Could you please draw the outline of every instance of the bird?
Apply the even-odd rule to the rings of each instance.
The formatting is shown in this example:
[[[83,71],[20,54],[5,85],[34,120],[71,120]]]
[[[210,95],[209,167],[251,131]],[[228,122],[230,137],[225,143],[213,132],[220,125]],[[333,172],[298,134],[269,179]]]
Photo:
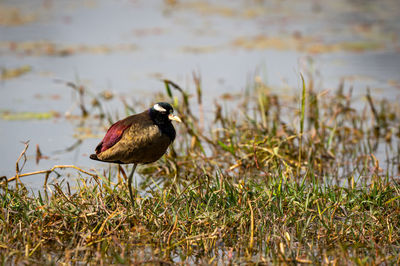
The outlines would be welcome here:
[[[176,132],[174,127],[171,122],[175,121],[179,123],[183,121],[177,116],[173,114],[174,110],[170,104],[165,102],[158,102],[148,109],[140,113],[133,115],[127,117],[114,123],[107,131],[103,139],[95,148],[95,153],[90,155],[90,159],[108,163],[127,164],[134,164],[129,176],[128,181],[128,187],[132,206],[134,206],[134,202],[132,190],[132,179],[136,168],[138,164],[146,164],[154,162],[162,157],[173,142],[176,136]]]

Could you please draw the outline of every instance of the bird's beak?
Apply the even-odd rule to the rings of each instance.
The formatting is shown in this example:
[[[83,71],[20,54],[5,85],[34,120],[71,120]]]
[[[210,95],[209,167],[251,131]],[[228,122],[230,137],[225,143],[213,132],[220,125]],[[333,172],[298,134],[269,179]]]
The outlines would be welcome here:
[[[180,124],[182,121],[179,117],[172,114],[169,114],[168,117],[171,121],[172,120],[179,122]]]

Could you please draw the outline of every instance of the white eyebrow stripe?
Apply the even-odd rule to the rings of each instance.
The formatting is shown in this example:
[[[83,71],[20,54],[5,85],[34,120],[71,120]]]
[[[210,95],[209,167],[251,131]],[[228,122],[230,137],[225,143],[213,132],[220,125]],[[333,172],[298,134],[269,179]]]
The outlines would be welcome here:
[[[160,112],[166,112],[166,109],[165,109],[158,104],[155,104],[153,107],[154,109]]]

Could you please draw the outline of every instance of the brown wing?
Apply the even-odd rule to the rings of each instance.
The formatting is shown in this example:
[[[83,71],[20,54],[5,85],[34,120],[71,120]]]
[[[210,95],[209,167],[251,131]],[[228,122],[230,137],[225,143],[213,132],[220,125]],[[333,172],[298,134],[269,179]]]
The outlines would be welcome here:
[[[122,136],[119,136],[118,140],[110,147],[104,150],[100,149],[101,153],[97,154],[98,159],[102,161],[112,162],[119,161],[123,163],[149,163],[158,160],[165,152],[172,141],[167,135],[163,134],[161,130],[154,123],[148,115],[146,112],[127,118],[128,122],[123,120],[122,126],[128,123],[129,127],[122,132]],[[122,128],[119,124],[117,128]],[[102,147],[105,146],[103,142]]]
[[[102,141],[98,144],[95,150],[97,155],[98,154],[108,149],[116,144],[121,138],[125,130],[129,128],[132,124],[130,120],[132,120],[132,116],[131,116],[117,122],[112,125],[108,130],[105,136]]]

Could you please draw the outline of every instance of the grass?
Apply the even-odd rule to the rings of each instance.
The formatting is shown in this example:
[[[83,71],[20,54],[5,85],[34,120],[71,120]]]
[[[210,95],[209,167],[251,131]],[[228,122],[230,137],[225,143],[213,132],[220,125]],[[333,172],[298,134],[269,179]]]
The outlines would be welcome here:
[[[217,104],[213,122],[203,125],[204,119],[200,78],[194,74],[197,104],[191,99],[191,95],[175,83],[165,79],[166,95],[159,95],[156,100],[167,100],[173,103],[183,121],[172,150],[156,163],[138,167],[143,180],[139,185],[135,209],[131,206],[125,180],[125,170],[111,171],[91,176],[82,172],[77,188],[71,189],[68,183],[54,184],[50,188],[32,195],[22,183],[15,187],[3,184],[0,195],[2,208],[0,216],[0,261],[4,264],[42,263],[139,264],[172,264],[176,262],[203,264],[221,263],[346,264],[398,264],[400,240],[400,186],[398,180],[400,122],[398,105],[383,100],[378,102],[368,95],[365,108],[359,110],[352,107],[353,101],[350,90],[346,95],[342,86],[334,93],[317,94],[311,83],[304,83],[300,100],[281,98],[271,93],[266,85],[259,81],[254,84],[252,93],[225,108]],[[388,151],[386,157],[378,152],[382,146]],[[109,119],[102,113],[99,117],[105,121]],[[91,118],[95,114],[85,113]]]

